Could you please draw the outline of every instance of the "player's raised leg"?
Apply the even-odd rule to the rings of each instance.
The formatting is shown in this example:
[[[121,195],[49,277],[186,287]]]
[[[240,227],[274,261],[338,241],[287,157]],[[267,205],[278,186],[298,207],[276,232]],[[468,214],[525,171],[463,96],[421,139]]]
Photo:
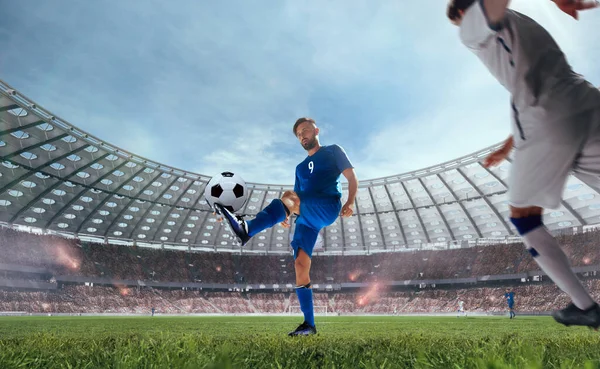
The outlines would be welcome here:
[[[578,155],[573,169],[574,175],[596,191],[600,191],[600,108],[579,115],[577,121],[589,121],[589,131],[584,133],[585,138],[585,142]],[[587,309],[579,304],[573,298],[573,304],[571,304],[564,309],[556,312],[553,315],[556,320],[567,325],[577,325],[572,321],[577,317],[582,316],[595,322],[591,324],[584,324],[598,329],[600,326],[600,307],[594,302],[592,306]],[[589,305],[589,301],[586,296],[585,302]],[[600,100],[598,105],[600,106]]]
[[[232,233],[236,235],[240,241],[242,245],[246,244],[253,236],[265,229],[270,228],[279,223],[287,221],[291,213],[299,214],[299,210],[300,200],[296,193],[292,191],[286,191],[281,198],[272,200],[270,204],[257,214],[255,218],[247,222],[241,217],[235,215],[219,204],[215,204],[217,211],[226,221]]]
[[[571,269],[569,261],[557,242],[544,225],[542,219],[543,208],[556,209],[560,204],[560,199],[568,176],[573,167],[588,136],[584,130],[585,124],[578,124],[573,116],[563,124],[546,124],[546,135],[532,135],[525,140],[521,140],[519,149],[515,151],[509,181],[510,219],[523,239],[526,248],[543,271],[555,282],[557,286],[571,297],[573,303],[563,310],[553,313],[555,320],[566,325],[581,325],[597,328],[600,324],[600,309],[582,285]],[[501,159],[507,156],[513,145],[513,140],[509,139],[499,153]],[[508,296],[507,301],[511,311],[512,296]]]
[[[522,237],[529,252],[544,272],[555,282],[557,286],[571,297],[573,303],[564,309],[553,313],[554,320],[566,325],[581,325],[596,328],[600,327],[600,308],[585,289],[575,274],[571,269],[569,261],[556,240],[542,223],[542,208],[538,207],[517,208],[511,206],[511,221],[515,226]]]

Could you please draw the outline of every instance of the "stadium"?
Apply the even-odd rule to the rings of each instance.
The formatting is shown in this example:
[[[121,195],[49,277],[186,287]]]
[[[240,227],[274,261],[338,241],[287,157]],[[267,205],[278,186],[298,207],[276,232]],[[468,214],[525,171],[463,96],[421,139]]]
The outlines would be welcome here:
[[[278,227],[262,233],[243,248],[234,243],[202,196],[210,178],[139,157],[82,131],[2,82],[0,104],[2,161],[0,183],[2,267],[0,310],[3,315],[148,315],[155,308],[157,315],[286,315],[299,313],[292,285],[293,261],[288,247],[290,230]],[[502,295],[508,287],[517,293],[519,315],[543,315],[569,301],[538,268],[507,219],[506,179],[510,161],[496,168],[485,168],[480,161],[495,148],[490,148],[428,168],[395,176],[361,181],[354,216],[340,220],[324,230],[314,256],[313,283],[316,313],[323,316],[374,315],[455,315],[458,300],[464,300],[469,315],[507,315]],[[558,236],[574,267],[596,298],[600,297],[600,281],[596,279],[600,266],[597,224],[600,219],[600,203],[595,203],[598,193],[574,177],[570,177],[560,209],[550,213],[546,225]],[[291,186],[287,185],[247,183],[248,201],[241,212],[252,215]]]

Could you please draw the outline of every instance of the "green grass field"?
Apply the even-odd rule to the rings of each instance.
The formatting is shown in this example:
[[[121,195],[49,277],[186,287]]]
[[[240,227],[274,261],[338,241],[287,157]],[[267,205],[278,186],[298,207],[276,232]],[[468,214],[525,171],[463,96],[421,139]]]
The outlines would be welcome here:
[[[290,338],[285,335],[299,323],[299,317],[81,317],[1,317],[0,322],[0,368],[325,368],[600,368],[600,333],[583,328],[564,328],[546,317],[518,317],[514,320],[498,317],[362,317],[317,317],[319,336],[304,338]]]

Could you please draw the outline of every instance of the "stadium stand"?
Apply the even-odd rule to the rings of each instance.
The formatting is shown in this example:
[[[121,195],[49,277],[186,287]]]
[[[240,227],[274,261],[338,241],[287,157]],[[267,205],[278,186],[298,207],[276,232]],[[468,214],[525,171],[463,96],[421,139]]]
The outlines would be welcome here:
[[[210,283],[284,283],[293,280],[293,261],[290,255],[242,255],[227,253],[177,251],[84,242],[50,235],[38,235],[0,227],[0,249],[2,253],[1,263],[6,264],[40,268],[51,272],[55,275],[76,275],[106,277],[123,280],[142,280],[180,282],[200,281]],[[520,243],[514,243],[435,251],[429,250],[353,256],[315,256],[311,273],[314,281],[322,283],[333,281],[338,283],[376,280],[445,279],[517,273],[538,270],[537,266]],[[600,232],[593,231],[567,236],[560,236],[560,242],[574,267],[600,264]]]
[[[0,79],[0,212],[0,310],[39,312],[144,312],[154,307],[163,312],[244,313],[286,311],[291,308],[294,272],[288,241],[295,228],[274,227],[257,235],[241,250],[223,229],[203,195],[210,177],[154,162],[104,141],[49,112]],[[311,276],[316,295],[315,303],[337,312],[450,311],[459,295],[468,308],[494,309],[499,301],[493,299],[505,285],[514,285],[523,307],[535,311],[564,303],[543,275],[518,239],[508,218],[507,181],[511,166],[510,159],[495,168],[485,168],[480,161],[500,145],[496,145],[427,168],[383,178],[361,179],[353,217],[337,220],[323,231],[314,253]],[[597,291],[596,272],[600,271],[599,232],[591,229],[600,217],[599,192],[570,175],[559,208],[545,215],[545,226],[557,235],[571,262],[593,291]],[[239,213],[252,216],[292,186],[245,182],[249,198]]]
[[[33,234],[0,227],[0,311],[21,311],[33,313],[148,313],[153,306],[160,313],[219,313],[224,314],[269,313],[286,313],[296,302],[289,292],[272,292],[228,290],[201,290],[183,287],[163,288],[114,284],[74,283],[56,281],[62,275],[128,281],[199,282],[233,286],[234,283],[289,283],[293,278],[293,258],[289,255],[249,255],[226,253],[179,251],[92,243],[50,235]],[[431,250],[344,256],[339,255],[315,256],[313,282],[318,283],[351,283],[366,282],[362,288],[342,291],[315,292],[315,305],[327,306],[327,312],[344,314],[355,313],[375,314],[453,312],[459,299],[463,300],[468,311],[489,312],[505,311],[503,297],[505,286],[469,286],[459,283],[436,287],[434,283],[397,290],[385,282],[412,280],[441,280],[531,272],[538,269],[520,243],[514,243],[435,251]],[[518,310],[531,312],[545,311],[568,303],[565,295],[546,279],[528,279],[526,283],[510,282],[516,292]],[[600,265],[600,231],[589,232],[560,236],[560,241],[574,267]],[[586,284],[596,298],[600,298],[600,280],[596,280],[596,271],[585,274]]]
[[[293,260],[291,255],[242,255],[230,253],[198,252],[179,251],[83,242],[50,235],[40,235],[17,231],[9,228],[0,228],[0,250],[2,254],[1,264],[40,268],[56,275],[73,275],[101,277],[108,277],[119,280],[137,280],[175,282],[234,283],[287,283],[294,279]],[[431,250],[373,254],[354,256],[325,255],[315,256],[313,260],[312,278],[316,283],[337,282],[398,281],[416,279],[446,279],[521,273],[539,269],[521,243],[514,243],[435,251]],[[600,231],[592,231],[579,234],[560,236],[560,241],[573,266],[600,265]]]
[[[31,313],[66,313],[75,314],[108,313],[148,314],[153,306],[161,314],[181,314],[194,313],[209,314],[287,313],[290,305],[290,293],[261,293],[213,292],[117,287],[72,285],[53,291],[20,291],[0,289],[0,311],[21,311]],[[507,310],[503,298],[505,287],[483,288],[449,289],[429,289],[416,291],[368,293],[315,293],[315,306],[327,306],[328,313],[338,314],[451,313],[456,311],[458,299],[464,300],[467,312],[502,312]],[[543,312],[568,304],[568,297],[552,284],[546,283],[512,287],[516,294],[516,310],[526,312]],[[600,298],[600,280],[589,280],[584,282],[595,298]]]

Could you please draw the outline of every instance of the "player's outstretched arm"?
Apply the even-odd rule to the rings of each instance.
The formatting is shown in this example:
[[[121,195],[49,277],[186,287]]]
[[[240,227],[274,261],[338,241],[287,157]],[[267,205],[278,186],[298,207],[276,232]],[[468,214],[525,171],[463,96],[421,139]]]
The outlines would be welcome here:
[[[496,24],[501,23],[504,18],[506,10],[511,0],[484,0],[483,3],[485,9],[485,13],[487,16],[489,24]]]
[[[578,0],[552,0],[557,6],[560,10],[577,20],[578,18],[578,12],[584,10],[600,7],[600,2],[597,0],[590,1]]]
[[[501,163],[510,153],[513,147],[514,142],[512,134],[507,139],[502,147],[488,155],[484,160],[483,164],[485,167],[489,167],[497,165]]]
[[[340,215],[344,217],[350,217],[353,213],[353,208],[358,187],[358,180],[355,172],[353,168],[346,168],[342,173],[347,180],[349,185],[348,188],[349,193],[348,198],[346,202],[343,206],[341,210]]]

